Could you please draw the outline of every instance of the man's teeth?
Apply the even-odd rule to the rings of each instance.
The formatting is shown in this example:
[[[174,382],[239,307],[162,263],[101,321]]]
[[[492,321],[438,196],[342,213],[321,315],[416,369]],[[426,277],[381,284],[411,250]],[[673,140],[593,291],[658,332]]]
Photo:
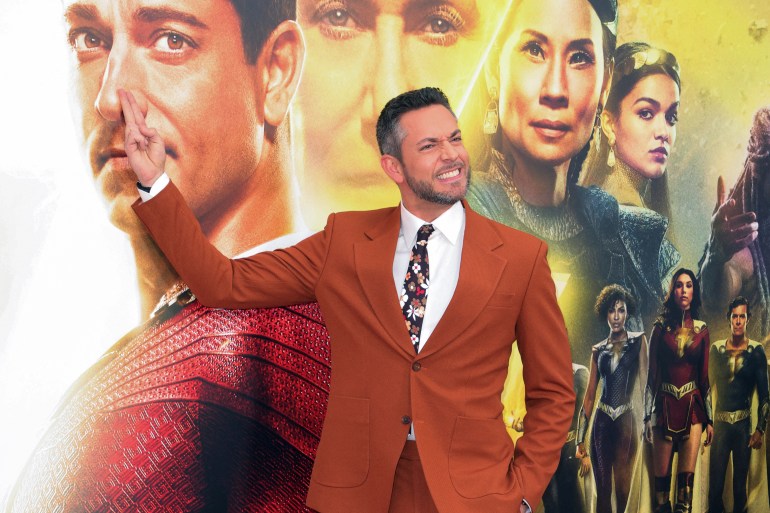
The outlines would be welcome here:
[[[455,169],[439,175],[438,176],[439,179],[446,179],[454,177],[459,175],[460,173],[460,169]]]

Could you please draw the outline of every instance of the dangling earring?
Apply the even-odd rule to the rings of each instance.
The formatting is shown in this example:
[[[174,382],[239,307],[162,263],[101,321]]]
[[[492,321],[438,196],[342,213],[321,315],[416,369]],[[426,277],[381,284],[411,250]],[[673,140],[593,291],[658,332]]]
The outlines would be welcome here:
[[[614,150],[615,140],[614,142],[614,137],[608,137],[608,142],[609,148],[607,160],[607,164],[610,169],[614,168],[616,161]]]
[[[499,124],[498,105],[497,101],[498,97],[496,87],[490,87],[490,99],[485,114],[483,125],[483,132],[487,135],[493,135],[497,132]]]
[[[597,153],[600,150],[601,142],[601,120],[602,106],[600,103],[597,110],[593,132],[594,135],[595,149]]]

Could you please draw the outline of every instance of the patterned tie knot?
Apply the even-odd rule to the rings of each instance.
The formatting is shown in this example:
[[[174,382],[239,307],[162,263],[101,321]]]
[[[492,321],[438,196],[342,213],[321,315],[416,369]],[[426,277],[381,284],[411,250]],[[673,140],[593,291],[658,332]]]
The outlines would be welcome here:
[[[427,243],[430,236],[436,228],[431,224],[424,224],[419,228],[417,235],[416,245],[425,246]]]

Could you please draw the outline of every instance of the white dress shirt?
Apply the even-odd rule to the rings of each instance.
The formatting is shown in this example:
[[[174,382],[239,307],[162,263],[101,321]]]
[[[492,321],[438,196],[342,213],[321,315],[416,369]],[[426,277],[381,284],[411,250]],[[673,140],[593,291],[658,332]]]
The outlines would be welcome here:
[[[442,317],[454,294],[459,276],[465,221],[465,210],[459,200],[431,223],[418,218],[401,205],[401,226],[393,263],[393,276],[398,300],[403,294],[404,284],[412,249],[416,241],[419,228],[425,224],[432,224],[435,230],[428,239],[429,273],[429,285],[420,337],[418,352],[422,349]]]

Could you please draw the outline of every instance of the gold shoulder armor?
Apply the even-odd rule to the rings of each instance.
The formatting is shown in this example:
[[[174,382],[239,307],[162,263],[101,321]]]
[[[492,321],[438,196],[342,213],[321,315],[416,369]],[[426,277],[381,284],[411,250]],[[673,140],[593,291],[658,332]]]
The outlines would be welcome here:
[[[696,334],[701,332],[702,331],[707,328],[707,326],[705,322],[700,320],[695,319],[694,321],[693,319],[693,327],[694,331]]]

